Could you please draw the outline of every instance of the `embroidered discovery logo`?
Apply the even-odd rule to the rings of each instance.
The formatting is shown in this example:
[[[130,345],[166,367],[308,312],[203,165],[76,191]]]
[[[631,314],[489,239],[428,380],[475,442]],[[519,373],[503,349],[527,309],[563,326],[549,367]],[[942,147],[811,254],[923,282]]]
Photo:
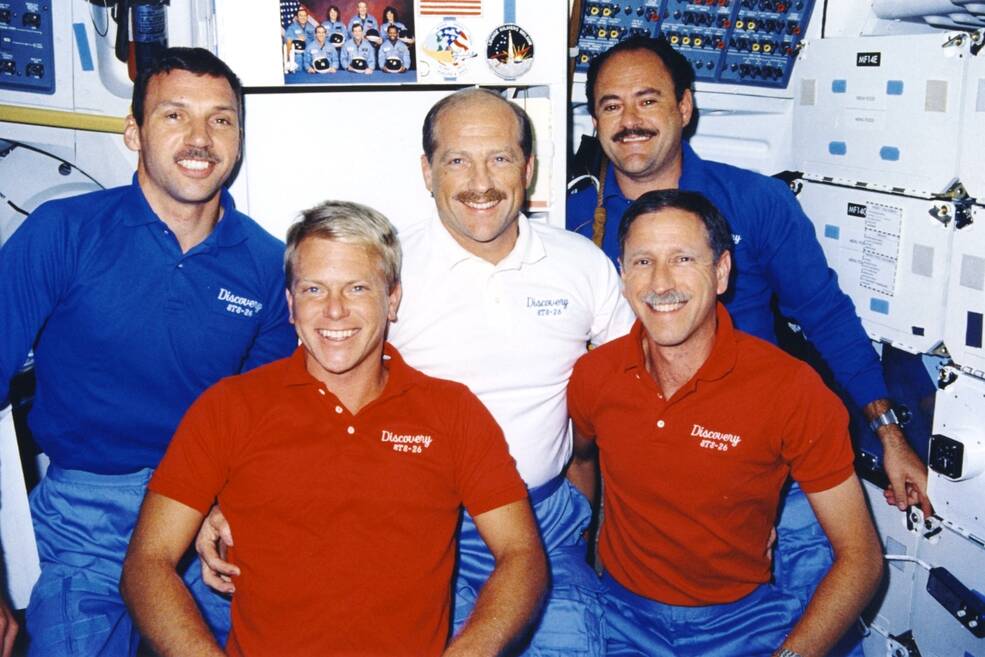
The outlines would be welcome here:
[[[423,453],[432,443],[432,438],[430,435],[418,434],[397,434],[387,430],[382,430],[381,435],[381,443],[392,443],[392,449],[397,452],[419,454]]]
[[[731,448],[737,446],[742,440],[739,435],[709,430],[699,424],[693,424],[691,435],[697,437],[701,438],[699,447],[721,451],[727,451]]]
[[[237,295],[225,288],[221,288],[217,297],[219,301],[226,302],[225,310],[230,313],[247,317],[250,317],[260,312],[263,306],[261,302],[243,296]]]
[[[526,307],[534,309],[537,316],[557,316],[562,314],[567,308],[569,301],[567,298],[536,298],[528,296],[526,299]]]

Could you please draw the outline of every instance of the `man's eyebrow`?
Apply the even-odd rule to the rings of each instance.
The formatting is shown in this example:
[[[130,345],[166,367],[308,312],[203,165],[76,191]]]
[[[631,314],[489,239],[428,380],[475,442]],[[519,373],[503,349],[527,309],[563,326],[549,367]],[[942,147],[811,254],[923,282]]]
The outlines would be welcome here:
[[[634,92],[632,96],[637,97],[651,95],[663,95],[663,93],[660,89],[652,87],[645,87]],[[614,100],[620,100],[620,96],[616,94],[605,94],[598,98],[597,104],[602,104]]]
[[[157,104],[154,108],[179,108],[183,109],[189,107],[189,104],[183,101],[177,100],[164,100]],[[225,104],[213,105],[211,109],[213,111],[229,111],[238,113],[238,108],[234,106]]]

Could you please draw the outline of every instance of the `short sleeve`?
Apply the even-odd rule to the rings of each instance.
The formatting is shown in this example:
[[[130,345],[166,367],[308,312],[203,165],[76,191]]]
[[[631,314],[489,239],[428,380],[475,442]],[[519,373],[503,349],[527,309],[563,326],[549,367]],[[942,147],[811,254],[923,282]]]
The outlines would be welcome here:
[[[509,453],[507,444],[501,429],[489,412],[476,396],[465,388],[457,386],[457,412],[453,414],[454,422],[450,429],[455,438],[455,481],[465,507],[473,517],[482,513],[527,498],[527,488],[517,472],[515,461]]]
[[[807,364],[799,366],[788,384],[783,387],[786,411],[781,448],[782,457],[790,465],[791,475],[808,494],[830,489],[846,480],[854,471],[854,454],[848,430],[848,414],[842,403],[824,384],[818,375]]]
[[[205,391],[193,404],[183,418],[166,452],[148,486],[149,490],[170,498],[206,514],[229,477],[231,453],[231,438],[238,430],[234,423],[243,415],[233,402],[226,383],[220,382]]]

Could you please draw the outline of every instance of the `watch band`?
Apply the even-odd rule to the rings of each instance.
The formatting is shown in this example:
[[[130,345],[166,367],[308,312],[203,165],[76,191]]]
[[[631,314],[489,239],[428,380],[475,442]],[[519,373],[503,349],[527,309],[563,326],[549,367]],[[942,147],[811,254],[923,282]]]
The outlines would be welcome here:
[[[788,648],[784,648],[775,653],[774,657],[801,657],[800,654]]]
[[[893,424],[900,425],[900,422],[894,410],[891,408],[875,418],[870,422],[869,426],[872,431],[875,431],[881,427]]]

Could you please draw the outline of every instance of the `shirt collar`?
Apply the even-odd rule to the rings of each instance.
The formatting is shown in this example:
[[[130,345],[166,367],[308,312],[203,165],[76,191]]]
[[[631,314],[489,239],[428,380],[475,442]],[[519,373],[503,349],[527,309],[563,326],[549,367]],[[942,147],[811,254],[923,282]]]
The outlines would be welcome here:
[[[220,198],[221,218],[214,229],[202,244],[224,247],[233,246],[245,240],[247,236],[242,217],[236,210],[234,201],[227,189],[223,187],[220,191]],[[164,223],[156,214],[149,204],[138,182],[138,176],[136,171],[132,177],[129,200],[131,206],[124,214],[123,221],[126,225],[137,226],[158,222]]]
[[[398,395],[413,385],[415,371],[407,365],[395,347],[385,342],[383,354],[389,373],[385,388],[379,398]],[[299,345],[288,359],[283,380],[285,387],[300,386],[313,386],[321,388],[325,385],[309,373],[306,367],[306,351],[303,345]]]
[[[693,388],[697,381],[712,381],[722,378],[734,368],[737,356],[736,330],[729,314],[722,302],[717,302],[716,307],[717,324],[714,341],[711,353],[692,378],[682,388]],[[624,371],[646,372],[642,343],[645,329],[638,318],[630,331],[623,355]]]
[[[498,269],[520,269],[523,265],[535,263],[546,256],[546,251],[542,240],[531,228],[529,219],[522,212],[518,218],[518,237],[513,249],[502,261],[495,266]],[[429,227],[430,240],[440,261],[449,270],[467,260],[483,260],[468,251],[457,242],[435,212]]]
[[[702,161],[687,141],[682,141],[681,145],[682,153],[682,166],[681,177],[678,185],[680,189],[692,190],[698,188]],[[620,200],[628,206],[631,202],[622,192],[616,179],[614,166],[610,161],[607,168],[605,190],[603,204],[613,200]]]

